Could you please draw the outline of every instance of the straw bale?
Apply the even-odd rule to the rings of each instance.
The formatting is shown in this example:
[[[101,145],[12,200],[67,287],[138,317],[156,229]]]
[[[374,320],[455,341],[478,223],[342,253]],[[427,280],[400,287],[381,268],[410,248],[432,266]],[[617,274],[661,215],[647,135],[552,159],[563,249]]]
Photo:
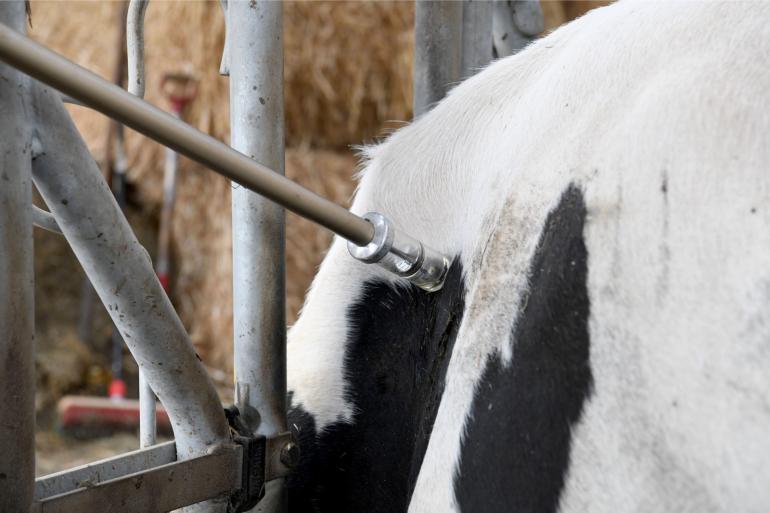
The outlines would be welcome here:
[[[286,172],[289,177],[345,205],[353,190],[354,159],[345,147],[372,140],[390,127],[411,117],[413,35],[413,4],[409,2],[288,2],[284,4],[285,82],[287,144],[296,148],[287,152]],[[173,242],[176,261],[172,299],[206,364],[229,369],[232,333],[231,281],[230,188],[228,181],[183,158],[180,164]],[[185,114],[187,122],[221,140],[229,140],[228,80],[218,74],[224,38],[224,24],[219,2],[152,2],[148,8],[146,24],[147,100],[165,109],[167,105],[158,88],[163,73],[187,71],[199,78],[198,95]],[[119,51],[116,44],[119,2],[62,2],[32,1],[32,36],[109,80]],[[331,237],[323,230],[290,214],[287,219],[287,320],[293,322],[311,278]],[[126,142],[130,166],[129,178],[136,190],[136,199],[151,216],[156,214],[161,200],[163,150],[159,145],[129,131]],[[104,157],[108,119],[82,107],[68,107],[97,161]],[[595,2],[580,2],[580,8],[567,2],[545,2],[546,26],[551,29]]]

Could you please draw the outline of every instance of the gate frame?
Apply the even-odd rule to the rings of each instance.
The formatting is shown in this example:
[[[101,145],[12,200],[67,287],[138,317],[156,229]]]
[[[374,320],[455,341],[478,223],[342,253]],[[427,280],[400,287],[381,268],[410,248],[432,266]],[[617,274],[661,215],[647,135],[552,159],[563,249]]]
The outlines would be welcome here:
[[[0,506],[3,511],[70,512],[124,501],[126,511],[187,506],[185,512],[225,512],[229,495],[242,487],[247,474],[263,470],[268,494],[256,509],[278,512],[286,509],[287,455],[297,454],[286,435],[286,393],[283,209],[237,185],[233,194],[234,332],[237,404],[242,411],[239,421],[251,435],[264,435],[262,447],[236,444],[214,388],[154,271],[149,257],[134,235],[63,105],[59,94],[12,68],[25,62],[5,55],[11,65],[1,63],[0,97],[11,117],[0,124],[0,143],[4,150],[0,204],[0,239],[5,247],[0,257],[0,320],[8,333],[0,341],[0,369],[17,387],[0,386],[0,408],[14,423],[1,423],[0,449],[5,454],[0,466]],[[141,369],[143,378],[157,392],[171,419],[175,440],[34,480],[34,395],[32,253],[32,219],[64,234]],[[198,161],[257,190],[359,244],[371,241],[374,229],[359,218],[307,191],[263,174],[271,168],[283,172],[282,4],[265,1],[225,3],[227,28],[225,64],[231,63],[232,146],[268,167],[252,163],[250,167],[202,139],[210,149],[227,156],[230,169],[198,154]],[[491,40],[478,34],[491,31],[492,11],[488,3],[466,1],[453,6],[440,2],[418,2],[416,15],[415,112],[419,115],[440,99],[453,84],[491,60]],[[23,34],[27,17],[23,2],[0,3],[0,20]],[[34,210],[31,204],[31,183],[33,179],[51,213]],[[156,127],[145,134],[184,153],[172,137]],[[132,0],[129,24],[142,19],[147,0]],[[196,135],[179,124],[164,126],[180,138]],[[149,419],[143,419],[142,440],[151,443]],[[312,204],[298,207],[288,190]],[[252,452],[261,450],[261,467],[257,467]],[[105,107],[107,101],[99,106],[114,117],[127,121]],[[403,247],[385,249],[400,257]],[[19,41],[3,31],[0,39]],[[431,253],[420,245],[419,258]],[[127,32],[141,36],[141,26]],[[134,109],[142,105],[122,99]],[[93,92],[104,86],[91,84]]]

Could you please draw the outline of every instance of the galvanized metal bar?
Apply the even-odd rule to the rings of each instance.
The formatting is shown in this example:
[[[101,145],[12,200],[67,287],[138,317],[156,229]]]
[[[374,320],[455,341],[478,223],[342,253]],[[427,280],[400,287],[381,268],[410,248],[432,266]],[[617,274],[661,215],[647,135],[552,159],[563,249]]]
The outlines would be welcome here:
[[[83,487],[91,486],[114,479],[146,470],[176,461],[176,451],[175,442],[171,441],[149,447],[122,454],[63,471],[41,477],[35,480],[35,489],[34,496],[35,500],[39,500],[73,491]]]
[[[149,0],[130,0],[127,11],[126,20],[126,29],[127,83],[128,91],[140,98],[144,97],[145,87],[144,38],[144,20]],[[156,396],[140,367],[138,379],[140,438],[140,448],[150,447],[156,443],[157,420],[156,415]],[[119,150],[122,151],[122,137],[120,139]]]
[[[126,23],[126,38],[128,73],[127,86],[130,93],[142,98],[144,97],[145,89],[144,42],[144,20],[149,1],[147,0],[130,0],[127,12]]]
[[[416,117],[428,111],[433,105],[444,97],[448,90],[462,78],[462,57],[463,3],[454,1],[428,0],[415,2],[415,48],[414,71],[414,113]]]
[[[64,493],[43,498],[35,502],[31,513],[74,513],[91,512],[134,513],[165,512],[195,503],[211,497],[226,497],[241,486],[241,469],[242,447],[235,445],[226,445],[218,448],[213,452],[183,461],[172,462],[107,480],[102,479],[94,483],[82,483],[80,487]]]
[[[4,25],[0,25],[0,58],[37,79],[111,117],[244,186],[359,245],[365,245],[371,241],[373,233],[371,224],[341,207],[321,197],[192,127],[27,38],[16,33]]]
[[[230,441],[229,429],[218,397],[210,380],[197,356],[183,327],[155,274],[148,254],[136,239],[97,167],[55,92],[36,84],[33,103],[37,138],[33,147],[33,174],[37,188],[50,208],[75,254],[147,379],[156,391],[169,416],[176,439],[177,457],[182,460],[206,453],[213,447]]]
[[[61,234],[61,231],[53,215],[46,211],[34,205],[32,207],[32,216],[33,224],[38,227],[52,232]]]
[[[32,184],[30,168],[31,127],[27,118],[31,81],[13,68],[0,64],[0,512],[25,512],[29,510],[33,494],[35,459],[34,441],[35,423],[33,256],[31,203],[32,199]],[[7,24],[9,30],[24,31],[26,26],[25,4],[20,2],[0,2],[0,22]]]
[[[246,423],[253,433],[269,436],[287,431],[286,406],[286,346],[284,236],[284,212],[282,208],[234,182],[232,192],[234,365],[237,404]],[[233,148],[273,169],[278,174],[284,174],[284,123],[282,3],[269,1],[245,2],[232,1],[226,6],[230,91],[231,143]],[[266,484],[266,494],[257,509],[276,513],[287,511],[286,491],[282,479]]]
[[[140,448],[145,448],[153,446],[157,441],[156,396],[143,371],[141,368],[138,376],[139,402]]]
[[[462,79],[472,76],[491,61],[493,56],[492,22],[494,7],[494,2],[486,0],[463,0],[462,27]]]

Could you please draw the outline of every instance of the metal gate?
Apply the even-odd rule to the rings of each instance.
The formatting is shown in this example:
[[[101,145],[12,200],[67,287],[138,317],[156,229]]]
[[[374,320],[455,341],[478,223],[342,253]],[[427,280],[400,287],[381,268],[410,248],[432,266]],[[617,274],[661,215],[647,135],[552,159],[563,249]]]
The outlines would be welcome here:
[[[268,1],[224,1],[227,34],[221,72],[230,76],[232,149],[143,101],[143,22],[147,0],[131,0],[127,22],[131,93],[118,88],[24,37],[27,16],[23,1],[0,2],[0,185],[0,505],[2,512],[159,512],[185,507],[185,511],[215,512],[251,510],[285,512],[287,502],[284,481],[297,461],[297,452],[287,428],[284,286],[284,207],[317,222],[350,241],[351,253],[365,262],[376,263],[427,290],[440,289],[448,263],[446,258],[391,226],[387,219],[376,212],[360,218],[282,177],[284,158],[282,4]],[[154,271],[149,256],[137,240],[63,106],[60,92],[117,120],[233,180],[233,241],[235,408],[224,409]],[[63,233],[140,367],[141,378],[142,446],[139,450],[34,480],[34,320],[32,224]],[[420,115],[445,94],[448,88],[490,61],[500,31],[514,30],[524,42],[543,29],[537,2],[464,2],[419,2],[416,7],[415,114]],[[154,444],[154,393],[167,410],[175,436],[174,442]],[[49,208],[49,213],[31,206],[33,182]]]

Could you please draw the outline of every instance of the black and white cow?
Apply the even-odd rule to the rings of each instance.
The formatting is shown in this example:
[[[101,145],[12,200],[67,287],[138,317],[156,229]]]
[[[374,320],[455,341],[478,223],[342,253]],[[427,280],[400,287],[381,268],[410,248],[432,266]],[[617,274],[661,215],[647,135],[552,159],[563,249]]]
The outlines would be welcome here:
[[[349,257],[343,240],[335,240],[311,288],[301,316],[289,334],[290,425],[300,439],[303,461],[289,488],[291,511],[362,512],[751,512],[770,512],[770,3],[678,2],[674,3],[622,2],[594,11],[461,84],[427,115],[364,152],[365,164],[353,212],[381,211],[402,229],[454,259],[444,289],[430,295]]]

